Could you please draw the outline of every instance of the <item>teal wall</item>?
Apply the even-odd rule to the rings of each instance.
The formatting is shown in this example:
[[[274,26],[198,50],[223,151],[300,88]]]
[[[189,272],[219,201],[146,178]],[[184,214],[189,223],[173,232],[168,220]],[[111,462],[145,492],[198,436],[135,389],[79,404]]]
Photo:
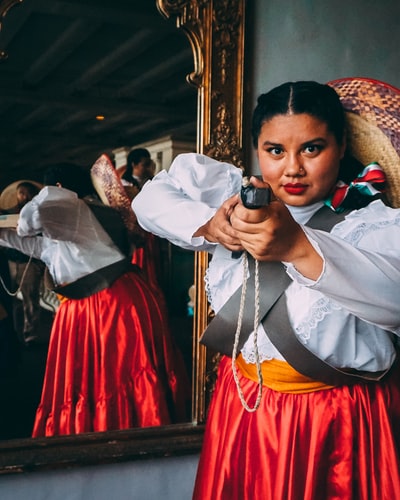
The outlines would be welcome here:
[[[258,94],[286,80],[312,79],[323,82],[342,77],[355,76],[369,77],[385,81],[400,88],[400,66],[399,61],[400,39],[400,2],[396,0],[289,0],[259,0],[255,2],[255,13],[253,27],[255,54],[253,73],[255,90]]]
[[[323,83],[337,78],[357,76],[381,80],[400,88],[400,0],[285,0],[248,0],[247,4],[253,11],[248,10],[249,42],[253,49],[245,55],[252,60],[246,72],[245,82],[249,97],[245,110],[248,119],[251,114],[258,95],[285,81],[306,80],[315,80]],[[257,165],[248,136],[246,145],[251,171],[257,172]]]

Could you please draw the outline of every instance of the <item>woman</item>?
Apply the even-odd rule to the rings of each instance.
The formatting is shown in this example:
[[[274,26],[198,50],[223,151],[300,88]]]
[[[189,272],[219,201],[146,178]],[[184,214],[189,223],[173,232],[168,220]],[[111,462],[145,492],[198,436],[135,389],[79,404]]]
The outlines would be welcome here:
[[[18,249],[28,255],[41,259],[47,266],[57,293],[61,295],[61,304],[56,314],[52,328],[41,401],[37,411],[32,437],[72,434],[130,428],[163,425],[184,419],[187,391],[183,362],[179,361],[164,316],[164,310],[159,306],[156,295],[137,269],[130,264],[130,256],[123,252],[129,248],[121,218],[112,208],[92,206],[81,199],[91,187],[88,173],[72,165],[59,165],[47,170],[45,178],[46,187],[21,210],[17,231],[1,229],[0,244]],[[105,227],[113,229],[113,241]],[[101,217],[101,224],[94,213]]]
[[[251,182],[260,188],[270,187],[273,197],[269,205],[251,209],[245,208],[238,195],[241,182],[239,169],[198,155],[186,155],[177,159],[168,173],[164,172],[147,184],[133,202],[133,208],[142,227],[183,246],[200,250],[208,249],[213,255],[206,277],[209,300],[217,314],[209,329],[225,309],[234,293],[242,284],[243,264],[250,254],[257,261],[283,265],[288,285],[282,294],[287,312],[286,328],[267,328],[277,306],[273,306],[263,322],[255,321],[236,359],[239,342],[238,309],[225,318],[224,330],[231,338],[232,359],[223,355],[209,413],[194,493],[195,499],[286,500],[354,499],[371,500],[400,498],[400,388],[396,357],[395,340],[400,333],[398,298],[400,291],[400,211],[386,206],[379,198],[383,176],[378,164],[369,165],[358,179],[349,184],[347,177],[356,164],[347,153],[358,144],[360,131],[350,119],[350,137],[345,137],[345,113],[338,95],[332,87],[314,82],[285,83],[260,97],[253,115],[253,137],[263,181],[252,177]],[[320,377],[309,376],[307,369],[295,369],[305,345],[308,354],[341,375],[346,382],[333,382],[322,369]],[[399,162],[399,92],[389,89],[395,103],[391,131],[397,163],[385,162],[388,180],[395,178]],[[345,208],[357,208],[336,221],[331,231],[310,227],[325,203],[339,212]],[[284,350],[284,356],[276,347],[291,329],[299,351]],[[261,302],[265,290],[276,290],[277,282],[268,275],[260,280],[260,291],[254,299]],[[353,99],[339,84],[335,84],[349,110],[354,111],[359,100]],[[376,134],[363,144],[373,155],[367,162],[377,161]],[[163,214],[145,203],[152,196],[158,196]],[[398,207],[399,201],[395,186],[389,186],[388,196]],[[239,311],[239,319],[246,315],[247,306]],[[359,80],[357,84],[367,88],[370,83]],[[374,93],[361,91],[372,101]],[[382,112],[383,98],[375,113]]]
[[[31,259],[28,266],[28,257],[20,252],[8,249],[3,252],[8,257],[12,282],[15,288],[19,287],[22,297],[23,312],[22,339],[25,345],[29,345],[35,342],[39,339],[38,333],[40,328],[41,314],[40,298],[44,271],[43,263],[36,259]],[[2,194],[4,204],[14,202],[16,202],[7,209],[8,214],[19,214],[24,205],[40,192],[41,185],[32,181],[21,181],[12,184],[5,189]],[[19,326],[16,320],[18,313],[16,308],[14,314],[15,329],[18,330]],[[15,307],[17,307],[19,301],[15,301]]]
[[[154,175],[155,164],[151,157],[150,152],[144,148],[135,148],[130,151],[127,157],[127,165],[125,170],[121,176],[121,180],[125,186],[134,186],[139,190],[141,189],[144,183],[151,179]]]

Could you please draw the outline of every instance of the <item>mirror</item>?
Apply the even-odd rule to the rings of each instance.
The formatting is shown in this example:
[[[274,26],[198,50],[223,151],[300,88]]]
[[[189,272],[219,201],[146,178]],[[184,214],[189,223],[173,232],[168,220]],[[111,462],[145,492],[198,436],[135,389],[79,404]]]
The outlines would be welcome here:
[[[197,150],[221,160],[229,160],[241,166],[243,154],[242,137],[243,115],[243,72],[245,1],[239,0],[157,0],[156,4],[160,13],[160,20],[171,27],[175,23],[178,28],[177,33],[184,33],[189,40],[192,53],[192,68],[186,79],[197,88]],[[194,257],[195,306],[194,311],[192,420],[186,424],[177,424],[163,427],[134,429],[60,437],[28,439],[13,439],[0,442],[0,472],[5,473],[27,471],[54,467],[100,463],[196,452],[200,450],[209,394],[215,364],[206,350],[196,342],[208,320],[208,310],[203,279],[208,256],[199,252]],[[12,0],[0,0],[0,18],[4,32],[8,17],[29,3],[43,7],[47,2],[35,2]],[[66,127],[71,119],[80,122],[82,110],[76,104],[80,89],[73,89],[77,91],[68,101],[75,106],[71,115],[64,116]],[[48,59],[37,61],[36,72],[32,71],[33,82],[45,62],[48,68],[57,61],[52,56],[52,47],[48,47]],[[122,58],[133,52],[138,45],[137,41],[124,46],[119,53]],[[79,3],[89,9],[96,3],[96,11],[100,12],[106,2],[94,2],[87,0]],[[9,62],[13,61],[10,49],[2,45],[2,56]],[[113,16],[118,17],[118,6],[128,4],[122,1],[107,2],[115,9]],[[74,8],[79,2],[71,0],[59,3],[65,8]],[[156,118],[160,108],[156,105],[152,112],[156,127],[161,127]],[[72,49],[69,40],[74,40],[73,36],[64,38],[64,50]],[[73,136],[70,142],[80,147],[83,141]],[[119,122],[115,121],[110,123],[109,134],[113,133]],[[90,127],[92,143],[99,126]],[[79,33],[81,28],[78,18],[72,29]],[[34,170],[31,164],[25,172],[32,178]],[[46,92],[35,96],[42,104]],[[111,146],[117,147],[120,143],[112,136]],[[30,133],[32,141],[39,136],[33,129]],[[177,63],[183,69],[184,65],[175,52]],[[127,76],[122,73],[118,75],[120,83]],[[125,80],[125,89],[130,89],[131,82]],[[18,143],[24,148],[28,145],[21,139]],[[52,101],[52,107],[55,112],[57,101]],[[106,143],[102,141],[102,153],[106,147]],[[45,111],[39,105],[38,114]],[[96,79],[94,73],[86,76]],[[47,153],[51,160],[51,147]],[[56,7],[59,2],[49,2]],[[66,130],[61,126],[60,135]],[[84,89],[85,85],[84,78],[81,82]],[[0,44],[4,43],[0,35]],[[176,123],[175,130],[180,130]],[[137,78],[140,84],[140,74]]]
[[[129,148],[146,147],[160,168],[166,163],[167,157],[186,147],[193,152],[196,148],[197,89],[185,81],[185,75],[193,69],[192,51],[186,36],[160,15],[154,2],[125,1],[63,0],[25,0],[15,5],[5,17],[0,42],[7,52],[0,65],[1,92],[0,179],[3,187],[10,181],[31,180],[42,181],[45,167],[65,161],[89,169],[104,151],[114,158],[116,168],[126,164]],[[24,325],[21,295],[13,301],[14,323],[19,342],[18,374],[9,378],[1,393],[9,395],[0,419],[0,439],[30,437],[36,412],[40,399],[56,299],[47,293],[41,295],[40,322]],[[168,323],[186,362],[187,372],[191,372],[191,346],[192,318],[187,313],[186,298],[193,281],[193,257],[190,252],[182,252],[165,242],[157,259],[157,278],[169,307],[163,322]],[[165,403],[162,415],[145,417],[138,409],[138,421],[152,425],[175,417],[172,411],[165,411]],[[15,267],[15,259],[21,275],[21,256],[10,257],[10,267]],[[30,264],[25,283],[32,279],[35,262]],[[37,338],[28,344],[23,339],[33,335]],[[153,393],[156,400],[163,404],[164,400]],[[145,255],[145,261],[150,251],[136,251]],[[15,290],[18,284],[12,283],[11,290]],[[1,252],[5,259],[11,254]],[[158,361],[164,356],[157,352]]]

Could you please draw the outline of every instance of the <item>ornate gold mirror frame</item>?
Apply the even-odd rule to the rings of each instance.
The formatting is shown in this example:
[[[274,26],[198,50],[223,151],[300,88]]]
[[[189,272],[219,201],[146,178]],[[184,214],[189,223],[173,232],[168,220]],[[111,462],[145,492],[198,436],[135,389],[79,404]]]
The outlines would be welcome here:
[[[162,15],[176,23],[177,28],[184,30],[191,43],[194,59],[194,71],[187,77],[189,82],[198,88],[198,151],[222,160],[227,160],[241,167],[243,162],[243,96],[245,0],[156,0],[157,6]],[[196,296],[193,348],[193,391],[192,422],[157,428],[145,428],[63,437],[12,440],[0,442],[0,473],[10,473],[122,461],[200,452],[214,364],[208,357],[205,348],[198,344],[198,338],[205,327],[209,317],[203,277],[208,261],[207,254],[199,253],[195,255],[195,274]],[[23,0],[0,0],[0,28],[9,9]]]

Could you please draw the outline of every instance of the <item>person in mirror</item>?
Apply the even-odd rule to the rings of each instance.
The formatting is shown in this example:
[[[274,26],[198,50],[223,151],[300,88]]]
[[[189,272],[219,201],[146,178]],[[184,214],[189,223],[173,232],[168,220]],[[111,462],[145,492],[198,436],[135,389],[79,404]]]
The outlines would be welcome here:
[[[127,163],[126,168],[121,177],[123,184],[128,187],[134,187],[138,191],[142,188],[144,184],[154,176],[155,164],[151,157],[150,152],[144,148],[134,148],[129,153],[127,157]]]
[[[43,260],[46,265],[55,290],[59,294],[61,303],[56,313],[51,333],[41,399],[34,422],[33,437],[63,435],[170,424],[185,419],[187,393],[181,365],[175,362],[175,353],[166,322],[153,291],[141,274],[130,262],[130,256],[123,252],[130,247],[122,231],[114,231],[114,235],[123,235],[114,242],[104,228],[122,223],[120,216],[111,208],[105,207],[101,223],[94,214],[100,212],[94,210],[81,198],[95,190],[91,187],[89,172],[74,165],[62,164],[49,167],[45,176],[45,187],[21,210],[17,231],[2,229],[0,233],[0,245],[11,247]]]
[[[156,165],[148,150],[144,148],[134,148],[129,153],[127,157],[127,167],[118,171],[122,184],[127,195],[131,201],[139,192],[143,185],[154,177]],[[160,241],[151,233],[146,233],[143,245],[134,252],[132,263],[137,265],[142,269],[150,283],[154,285],[155,289],[159,289],[162,285],[164,281],[162,268],[161,247]]]
[[[23,253],[13,249],[6,249],[4,252],[9,262],[10,271],[13,287],[19,287],[22,297],[23,320],[22,331],[22,338],[25,345],[30,345],[38,341],[39,337],[41,313],[40,298],[43,285],[44,265],[39,259],[31,259]],[[22,209],[39,191],[39,187],[35,184],[29,181],[22,181],[16,185],[16,205],[6,211],[10,214],[19,214]],[[17,301],[14,315],[16,332],[20,330],[18,318],[18,303]]]
[[[228,355],[221,356],[217,380],[209,410],[194,492],[194,499],[326,500],[330,499],[387,500],[400,497],[400,386],[395,344],[400,332],[400,313],[398,303],[400,292],[400,212],[379,199],[383,168],[374,163],[361,169],[360,180],[365,192],[349,186],[349,173],[358,162],[351,162],[347,141],[355,137],[357,130],[350,127],[346,136],[344,107],[333,86],[310,81],[285,83],[260,96],[253,114],[252,133],[262,179],[252,178],[252,184],[273,190],[270,205],[254,209],[245,208],[239,196],[242,173],[237,167],[196,154],[182,155],[175,160],[169,171],[158,174],[133,201],[133,208],[142,227],[187,248],[210,251],[212,257],[206,276],[206,287],[211,306],[217,315],[243,281],[243,262],[250,254],[255,260],[282,263],[290,282],[284,293],[289,323],[298,341],[318,357],[337,369],[369,375],[389,371],[378,381],[331,384],[295,370],[273,344],[262,324],[254,326],[234,363]],[[346,205],[350,212],[329,231],[312,228],[305,224],[325,205],[340,211]],[[389,179],[397,179],[399,172],[400,106],[391,107],[391,137],[397,137],[397,151],[392,144],[392,160],[382,163]],[[383,133],[362,143],[374,155]],[[234,337],[238,319],[237,309],[225,329]],[[394,206],[400,206],[400,200],[390,182],[386,189]],[[266,279],[259,284],[261,289],[277,286]],[[371,171],[378,183],[365,181]],[[344,186],[348,196],[337,203]],[[378,116],[384,105],[375,107],[370,106]],[[393,90],[395,102],[399,103],[399,92]],[[159,200],[157,204],[148,203],[151,198]]]
[[[144,148],[134,148],[129,153],[127,157],[127,165],[125,170],[122,170],[122,176],[119,171],[121,182],[128,197],[131,200],[138,194],[145,183],[153,178],[156,166],[148,150]],[[133,258],[132,263],[137,265],[142,269],[150,283],[154,285],[155,289],[159,289],[162,285],[164,281],[164,272],[161,265],[162,260],[161,255],[161,243],[152,233],[146,233],[144,244],[133,253]]]

